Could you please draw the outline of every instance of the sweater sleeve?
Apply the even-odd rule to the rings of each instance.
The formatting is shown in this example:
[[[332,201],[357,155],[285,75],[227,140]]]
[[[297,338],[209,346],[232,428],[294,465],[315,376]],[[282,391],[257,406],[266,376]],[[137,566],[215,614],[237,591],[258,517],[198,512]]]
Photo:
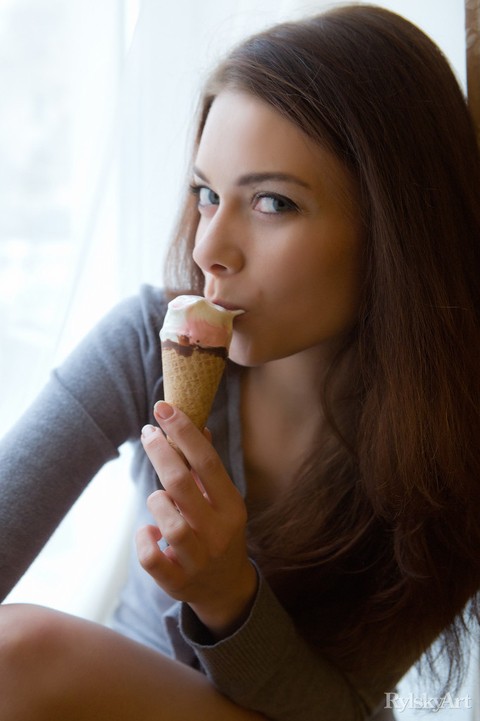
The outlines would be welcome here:
[[[160,293],[146,286],[139,297],[122,302],[91,332],[65,362],[51,376],[49,383],[23,416],[0,442],[0,600],[5,597],[23,574],[87,484],[104,464],[118,455],[118,448],[129,439],[138,438],[141,426],[148,421],[151,401],[147,391],[155,382],[145,374],[161,373],[159,352],[158,332],[164,307]]]
[[[299,635],[291,619],[281,605],[260,573],[260,581],[256,599],[248,619],[234,634],[218,642],[212,642],[209,633],[187,604],[181,604],[179,615],[180,632],[185,640],[194,650],[205,672],[213,684],[235,703],[262,713],[271,721],[356,721],[369,718],[381,700],[381,696],[368,700],[352,679],[328,660],[315,652]]]

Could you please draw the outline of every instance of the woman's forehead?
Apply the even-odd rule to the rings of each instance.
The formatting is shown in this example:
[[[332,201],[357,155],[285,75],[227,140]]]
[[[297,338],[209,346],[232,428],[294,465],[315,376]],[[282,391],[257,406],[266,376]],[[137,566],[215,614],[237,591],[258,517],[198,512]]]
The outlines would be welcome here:
[[[194,164],[208,176],[208,165],[226,165],[232,174],[241,175],[256,173],[282,173],[294,175],[308,185],[327,183],[345,194],[345,200],[356,193],[356,184],[350,171],[331,151],[308,136],[303,130],[265,101],[249,93],[229,89],[218,94],[211,105],[200,140]]]

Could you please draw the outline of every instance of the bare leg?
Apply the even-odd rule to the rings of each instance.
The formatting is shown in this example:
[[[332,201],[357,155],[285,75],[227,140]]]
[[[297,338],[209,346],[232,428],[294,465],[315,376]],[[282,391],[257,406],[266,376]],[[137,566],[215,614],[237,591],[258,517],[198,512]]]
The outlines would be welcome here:
[[[201,673],[165,657],[110,630],[87,621],[35,606],[9,605],[0,607],[0,721],[92,721],[188,721],[261,721],[265,717],[238,707],[218,693]]]

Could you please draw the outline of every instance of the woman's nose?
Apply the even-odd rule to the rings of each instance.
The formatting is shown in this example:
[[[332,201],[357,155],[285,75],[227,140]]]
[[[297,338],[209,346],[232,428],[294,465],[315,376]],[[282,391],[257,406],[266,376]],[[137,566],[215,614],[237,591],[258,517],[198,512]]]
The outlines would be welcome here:
[[[245,260],[243,251],[239,241],[238,227],[236,230],[234,223],[219,209],[212,219],[200,219],[196,235],[193,253],[193,260],[197,264],[204,274],[223,275],[229,275],[239,272],[243,267]]]

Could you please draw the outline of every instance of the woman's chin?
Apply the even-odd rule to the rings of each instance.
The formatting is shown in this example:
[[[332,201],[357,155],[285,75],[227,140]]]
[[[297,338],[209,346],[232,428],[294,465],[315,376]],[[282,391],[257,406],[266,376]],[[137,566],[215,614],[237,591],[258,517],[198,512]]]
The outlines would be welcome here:
[[[262,364],[267,361],[261,357],[257,350],[251,344],[247,344],[242,341],[243,340],[237,341],[234,334],[229,352],[229,359],[239,366],[248,367],[254,367]]]

